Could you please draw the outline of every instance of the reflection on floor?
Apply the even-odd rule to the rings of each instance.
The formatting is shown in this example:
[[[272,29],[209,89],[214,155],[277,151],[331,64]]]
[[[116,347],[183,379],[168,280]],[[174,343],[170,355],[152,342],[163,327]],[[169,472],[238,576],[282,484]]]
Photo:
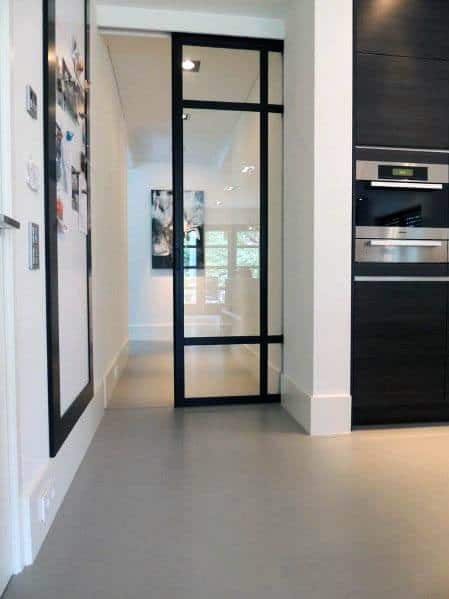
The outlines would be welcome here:
[[[185,378],[186,398],[193,397],[205,397],[251,395],[259,395],[259,353],[258,346],[232,345],[221,346],[187,347],[185,353]]]
[[[119,408],[164,407],[173,406],[173,344],[169,342],[145,341],[131,341],[129,345],[129,359],[127,367],[119,381],[112,397],[107,408],[115,409]]]
[[[184,409],[108,410],[35,564],[13,580],[4,599],[431,599],[447,599],[449,586],[449,538],[447,457],[449,453],[449,428],[361,431],[341,437],[311,438],[304,436],[294,421],[278,406]]]
[[[212,346],[188,347],[185,354],[186,384],[186,397],[232,396],[239,395],[257,395],[259,391],[259,355],[257,346]],[[130,346],[130,355],[128,365],[118,384],[108,407],[112,409],[136,407],[164,407],[173,406],[173,345],[168,342],[131,341]]]

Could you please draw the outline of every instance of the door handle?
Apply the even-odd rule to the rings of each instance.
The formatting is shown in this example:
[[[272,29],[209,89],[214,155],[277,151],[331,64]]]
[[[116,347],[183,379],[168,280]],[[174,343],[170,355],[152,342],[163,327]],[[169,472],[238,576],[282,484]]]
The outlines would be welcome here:
[[[393,246],[412,247],[442,247],[443,241],[423,240],[369,240],[366,245],[374,246],[389,247]]]
[[[16,220],[4,214],[0,214],[0,229],[20,229],[20,223]]]

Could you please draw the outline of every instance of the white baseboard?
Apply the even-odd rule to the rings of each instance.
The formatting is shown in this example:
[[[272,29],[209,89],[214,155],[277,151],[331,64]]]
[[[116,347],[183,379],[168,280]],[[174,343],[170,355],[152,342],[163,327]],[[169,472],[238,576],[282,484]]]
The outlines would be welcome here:
[[[102,384],[97,387],[94,397],[79,420],[55,458],[51,459],[48,465],[35,482],[22,496],[22,504],[24,528],[25,565],[29,565],[33,562],[39,551],[59,509],[100,423],[104,413],[104,389]],[[41,502],[43,492],[53,488],[54,493],[45,523],[41,521]]]
[[[316,436],[321,436],[346,434],[351,432],[351,395],[317,395],[311,396],[300,390],[294,382],[287,376],[283,374],[282,379],[282,404],[284,408],[304,429],[309,435]]]
[[[113,360],[104,378],[104,404],[106,408],[116,387],[118,381],[127,365],[129,357],[129,344],[127,339]]]

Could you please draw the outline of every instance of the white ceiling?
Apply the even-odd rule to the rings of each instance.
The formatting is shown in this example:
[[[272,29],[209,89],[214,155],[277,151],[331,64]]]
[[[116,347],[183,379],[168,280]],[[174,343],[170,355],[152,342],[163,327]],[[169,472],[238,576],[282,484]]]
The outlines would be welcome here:
[[[126,123],[131,163],[134,167],[146,162],[169,162],[171,158],[171,42],[169,37],[109,35],[104,37],[108,46],[116,77]],[[185,52],[190,58],[202,60],[200,73],[185,73],[184,82],[185,97],[198,99],[240,101],[258,101],[258,97],[251,98],[258,87],[258,57],[254,60],[253,52],[218,50],[212,48],[186,48]],[[238,112],[197,111],[187,110],[191,119],[185,123],[184,143],[187,161],[197,164],[217,165],[221,160],[239,116]]]
[[[149,8],[154,9],[202,12],[209,12],[221,14],[233,14],[250,16],[282,18],[285,14],[288,0],[97,0],[99,4]]]

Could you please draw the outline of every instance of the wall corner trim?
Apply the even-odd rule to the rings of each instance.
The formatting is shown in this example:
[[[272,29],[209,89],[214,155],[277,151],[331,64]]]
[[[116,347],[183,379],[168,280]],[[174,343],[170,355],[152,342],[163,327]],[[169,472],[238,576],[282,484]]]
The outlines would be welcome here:
[[[350,395],[311,395],[304,392],[297,386],[291,378],[284,374],[282,378],[282,406],[304,429],[310,436],[327,436],[347,434],[351,432],[351,407],[352,401]]]

